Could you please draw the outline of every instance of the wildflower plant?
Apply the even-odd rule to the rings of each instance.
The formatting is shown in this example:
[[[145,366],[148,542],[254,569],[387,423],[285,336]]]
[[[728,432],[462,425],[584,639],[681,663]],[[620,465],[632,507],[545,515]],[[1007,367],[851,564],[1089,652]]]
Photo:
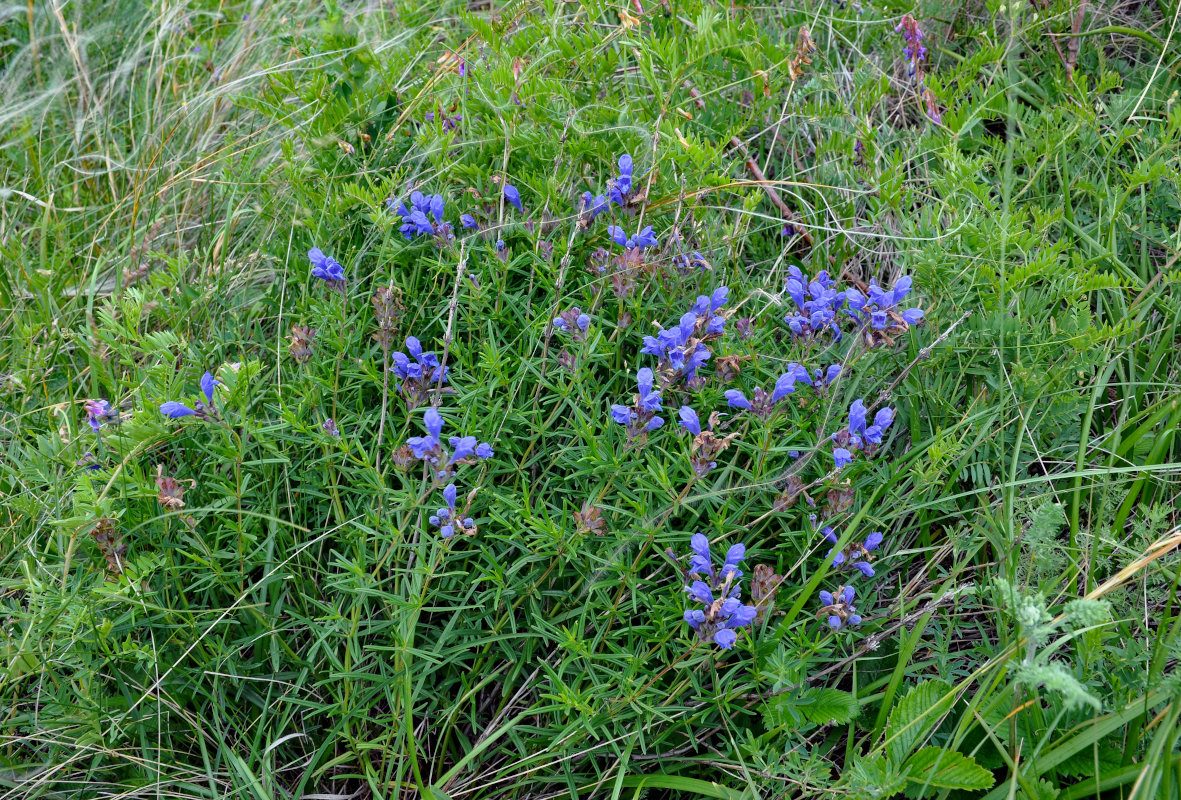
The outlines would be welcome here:
[[[434,352],[424,351],[418,337],[410,336],[405,341],[406,352],[398,351],[391,353],[392,366],[388,370],[397,377],[396,391],[402,394],[406,401],[408,410],[412,410],[431,400],[434,396],[452,391],[447,385],[450,374],[450,367],[441,364]]]
[[[472,464],[491,458],[495,452],[488,442],[479,442],[475,436],[452,436],[444,443],[442,433],[445,421],[435,408],[428,408],[423,418],[426,435],[407,438],[401,463],[413,463],[406,457],[406,453],[429,467],[437,482],[451,477],[458,466]]]
[[[160,405],[160,413],[168,419],[177,419],[189,416],[193,416],[205,420],[218,418],[218,413],[214,401],[215,388],[220,384],[208,370],[202,376],[199,382],[201,391],[205,399],[195,403],[192,408],[179,401],[167,401]]]
[[[645,441],[649,432],[659,429],[664,425],[664,419],[656,413],[662,410],[662,393],[654,387],[654,374],[650,368],[644,367],[637,371],[637,392],[631,405],[613,404],[610,409],[612,420],[626,428],[629,443],[633,442],[641,444]]]
[[[707,425],[704,429],[697,414],[690,406],[684,405],[679,410],[680,425],[692,435],[690,450],[690,463],[695,477],[702,478],[717,466],[717,459],[730,445],[738,435],[737,431],[721,437],[716,431],[721,428],[721,415],[716,411],[710,414]]]
[[[725,286],[717,288],[710,296],[699,296],[690,310],[683,314],[678,323],[663,329],[654,336],[645,336],[641,353],[656,356],[658,360],[657,368],[663,386],[668,386],[683,379],[694,389],[705,384],[705,378],[697,373],[712,355],[712,349],[708,344],[721,336],[725,327],[725,316],[719,312],[727,302],[729,291]]]
[[[746,547],[740,543],[729,548],[720,567],[714,567],[708,536],[698,533],[691,538],[691,552],[688,570],[691,583],[684,588],[690,599],[703,607],[685,610],[683,618],[701,641],[712,642],[725,651],[732,649],[737,639],[737,631],[751,624],[759,613],[756,606],[742,603],[740,580],[744,573],[738,568],[745,557]]]
[[[312,264],[311,275],[324,282],[331,290],[343,294],[345,290],[346,276],[342,265],[330,256],[326,255],[320,248],[314,247],[308,251],[308,257]]]

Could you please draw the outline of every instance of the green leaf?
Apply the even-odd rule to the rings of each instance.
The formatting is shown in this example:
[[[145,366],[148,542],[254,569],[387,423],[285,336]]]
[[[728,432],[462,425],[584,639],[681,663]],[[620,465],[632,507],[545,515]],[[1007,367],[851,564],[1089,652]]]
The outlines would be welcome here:
[[[905,788],[907,779],[907,770],[898,771],[886,758],[879,757],[872,759],[858,759],[844,770],[844,786],[855,800],[883,800],[899,793]]]
[[[914,746],[937,725],[940,719],[950,708],[954,701],[951,686],[941,681],[929,681],[917,685],[898,701],[888,718],[886,730],[886,755],[894,764],[903,762]]]
[[[844,724],[854,720],[859,710],[859,704],[854,695],[840,690],[825,688],[809,688],[793,694],[784,694],[773,698],[764,705],[765,722],[772,727],[797,725],[802,722],[818,724]]]
[[[859,705],[855,696],[850,693],[830,688],[814,688],[805,690],[797,701],[798,709],[803,716],[810,721],[819,724],[844,724],[853,720],[858,713]]]
[[[971,758],[953,750],[948,750],[938,747],[927,747],[919,750],[906,761],[907,774],[906,779],[909,784],[917,785],[921,791],[925,788],[944,789],[979,790],[991,788],[994,783],[994,776]]]

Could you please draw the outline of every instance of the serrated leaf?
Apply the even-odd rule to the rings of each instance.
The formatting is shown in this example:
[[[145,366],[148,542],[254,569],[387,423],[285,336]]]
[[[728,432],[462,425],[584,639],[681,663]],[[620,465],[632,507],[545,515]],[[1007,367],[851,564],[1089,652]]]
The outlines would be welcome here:
[[[919,750],[905,762],[908,784],[918,788],[975,790],[990,789],[995,781],[992,774],[978,764],[971,758],[953,750],[948,750],[938,747],[927,747]]]
[[[854,800],[884,800],[902,791],[906,787],[907,775],[906,770],[898,771],[883,757],[865,760],[855,759],[852,765],[846,767],[843,773],[845,788]]]
[[[942,681],[929,681],[917,685],[898,701],[888,717],[886,732],[886,755],[894,763],[901,763],[919,741],[937,725],[940,719],[950,708],[954,700],[950,686]]]
[[[858,700],[850,693],[835,689],[825,688],[814,688],[803,691],[797,703],[798,711],[809,721],[819,724],[843,724],[852,721],[857,715],[859,708]]]

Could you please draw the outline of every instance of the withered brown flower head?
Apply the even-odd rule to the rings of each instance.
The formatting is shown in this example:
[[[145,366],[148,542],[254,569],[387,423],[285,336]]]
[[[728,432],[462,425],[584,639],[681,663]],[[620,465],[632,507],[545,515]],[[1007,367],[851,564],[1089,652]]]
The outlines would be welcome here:
[[[127,548],[115,526],[115,520],[108,518],[100,518],[96,523],[91,534],[106,562],[107,579],[111,581],[117,581],[123,570],[122,565],[125,559]]]
[[[583,504],[581,512],[575,512],[574,517],[578,525],[578,534],[593,533],[597,536],[603,536],[605,529],[605,521],[602,517],[600,509],[587,500]]]
[[[313,352],[312,343],[316,333],[315,329],[302,326],[293,326],[291,332],[291,340],[289,346],[289,351],[292,357],[300,364],[306,364],[310,359]]]

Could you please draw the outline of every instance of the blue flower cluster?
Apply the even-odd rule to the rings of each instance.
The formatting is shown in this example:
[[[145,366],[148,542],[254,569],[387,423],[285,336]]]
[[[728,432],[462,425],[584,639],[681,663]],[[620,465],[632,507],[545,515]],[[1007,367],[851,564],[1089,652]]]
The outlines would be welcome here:
[[[427,401],[432,390],[438,389],[448,382],[450,371],[449,367],[441,365],[434,352],[424,352],[421,343],[416,337],[410,336],[404,341],[409,355],[398,350],[391,354],[393,365],[388,369],[400,379],[395,389],[406,397],[408,408],[412,410]]]
[[[608,181],[606,195],[584,191],[579,197],[576,211],[578,215],[580,225],[584,228],[589,227],[596,217],[608,211],[611,203],[624,207],[629,201],[633,188],[633,158],[625,153],[618,158],[619,174]],[[650,245],[625,245],[630,249],[637,249],[642,246],[657,246],[653,236]],[[624,246],[627,241],[625,236],[622,240],[617,240],[620,246]]]
[[[647,247],[659,247],[659,242],[653,232],[653,226],[647,226],[631,237],[627,237],[626,233],[621,227],[612,225],[608,227],[608,235],[615,244],[629,251],[640,250]]]
[[[771,415],[779,402],[795,391],[797,381],[814,386],[813,378],[807,368],[795,362],[789,362],[787,371],[778,378],[770,395],[760,387],[756,387],[752,394],[752,399],[748,399],[742,391],[735,389],[726,390],[724,395],[730,408],[748,410],[757,416],[764,419]],[[840,365],[833,365],[828,371],[836,370],[833,379],[839,374]]]
[[[872,279],[865,294],[855,289],[837,291],[833,280],[826,271],[821,271],[811,280],[797,267],[792,265],[785,286],[785,291],[796,304],[796,310],[787,314],[784,318],[794,336],[806,336],[830,330],[838,342],[842,335],[839,327],[838,310],[861,326],[876,331],[892,332],[921,323],[924,313],[920,308],[912,308],[898,312],[897,307],[911,291],[914,280],[908,276],[900,276],[889,291],[883,289]],[[867,336],[867,341],[872,345],[884,343],[880,338]]]
[[[406,240],[411,240],[417,236],[438,236],[441,241],[447,241],[454,238],[451,225],[444,221],[445,201],[442,195],[425,195],[420,191],[414,191],[410,196],[411,205],[410,209],[401,201],[389,200],[386,204],[403,220],[399,230]]]
[[[195,416],[201,419],[208,419],[216,416],[216,410],[214,406],[214,388],[221,383],[216,380],[210,372],[206,371],[200,380],[200,387],[206,399],[206,403],[197,402],[194,409],[176,401],[169,401],[162,404],[159,409],[163,415],[170,419],[176,419],[188,416]]]
[[[718,338],[724,331],[725,317],[717,313],[727,302],[729,289],[724,286],[714,291],[711,296],[699,296],[690,311],[686,312],[675,326],[662,329],[656,336],[645,336],[641,353],[658,356],[658,367],[666,386],[683,377],[690,382],[691,389],[704,383],[703,378],[694,383],[698,370],[710,358],[712,351],[705,342]]]
[[[690,542],[692,553],[689,566],[690,577],[695,578],[685,589],[691,599],[705,608],[685,610],[683,618],[697,634],[701,641],[712,641],[722,649],[730,650],[736,642],[738,629],[749,625],[758,615],[758,607],[742,603],[739,580],[744,574],[738,566],[745,557],[745,546],[740,543],[730,547],[720,568],[714,568],[708,537],[699,533],[693,535]]]
[[[845,301],[845,293],[836,291],[834,282],[826,270],[820,271],[811,282],[798,266],[792,265],[788,271],[789,275],[785,284],[785,291],[797,305],[796,313],[787,313],[785,320],[794,335],[799,336],[817,333],[829,328],[839,342],[841,333],[837,323],[837,312]]]
[[[440,535],[445,539],[451,538],[455,533],[466,534],[474,534],[477,529],[473,518],[461,515],[456,509],[457,489],[455,483],[450,483],[443,489],[443,495],[446,507],[440,508],[429,519],[430,524],[439,528]],[[466,507],[461,514],[466,515],[468,509]]]
[[[656,414],[662,409],[662,393],[654,390],[654,375],[652,370],[646,367],[638,370],[637,375],[638,392],[631,407],[615,404],[610,407],[613,421],[626,427],[629,441],[641,440],[649,432],[663,426],[665,420]]]
[[[876,574],[871,563],[873,559],[872,552],[880,547],[884,539],[882,532],[873,532],[862,542],[854,542],[841,551],[834,554],[830,548],[828,555],[833,556],[833,566],[854,568],[866,577],[872,577]],[[825,526],[821,532],[825,539],[835,546],[839,540],[832,527]]]
[[[320,248],[313,247],[308,252],[308,256],[313,266],[311,275],[325,282],[329,288],[343,293],[346,277],[342,266],[333,258],[324,254]]]
[[[582,312],[580,308],[574,307],[565,311],[551,321],[555,328],[569,334],[576,341],[585,341],[586,335],[592,320],[590,316]]]
[[[818,613],[818,617],[826,619],[828,625],[835,630],[847,625],[852,626],[859,625],[863,618],[856,613],[853,603],[855,591],[852,586],[839,587],[835,594],[824,590],[819,591],[819,597],[822,607]]]
[[[892,424],[895,414],[893,409],[886,407],[878,410],[874,417],[872,425],[867,425],[868,411],[862,399],[858,398],[850,405],[848,426],[830,437],[834,445],[833,454],[837,469],[841,469],[853,461],[852,451],[861,450],[872,457],[876,447],[881,444],[884,433]]]
[[[581,224],[586,228],[599,215],[608,211],[610,203],[604,195],[594,195],[589,191],[584,191],[580,198],[578,212]]]
[[[442,443],[443,418],[435,408],[429,408],[424,414],[424,425],[428,435],[408,438],[406,445],[413,457],[429,464],[435,472],[436,479],[442,480],[451,476],[454,471],[453,467],[460,464],[474,463],[473,458],[482,460],[492,457],[493,449],[490,444],[478,442],[475,436],[450,437],[448,441],[452,449],[449,453]]]
[[[867,324],[873,329],[879,331],[902,327],[902,321],[907,325],[918,325],[925,313],[919,308],[911,308],[898,312],[896,308],[912,290],[913,279],[905,275],[898,278],[891,290],[887,291],[878,286],[875,280],[871,280],[868,287],[868,294],[864,295],[852,288],[845,291],[846,313],[862,324]]]

